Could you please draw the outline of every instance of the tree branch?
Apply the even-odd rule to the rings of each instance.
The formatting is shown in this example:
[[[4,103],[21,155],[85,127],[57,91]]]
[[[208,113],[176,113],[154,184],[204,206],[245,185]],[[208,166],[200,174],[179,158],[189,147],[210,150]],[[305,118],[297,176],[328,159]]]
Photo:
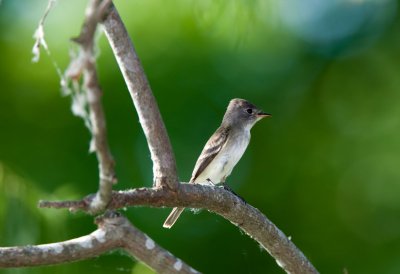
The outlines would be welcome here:
[[[132,256],[143,262],[156,271],[160,273],[173,273],[179,271],[183,273],[199,273],[174,255],[156,244],[151,238],[134,227],[126,218],[115,212],[108,212],[103,216],[96,219],[98,229],[88,235],[67,241],[55,243],[32,246],[14,247],[6,247],[0,248],[0,268],[39,266],[58,264],[81,260],[98,256],[104,253],[115,249],[122,248]]]
[[[161,187],[165,186],[174,190],[178,187],[178,180],[176,163],[171,144],[156,101],[152,92],[146,76],[129,35],[115,7],[113,7],[103,23],[105,32],[124,78],[138,114],[141,125],[145,134],[150,151],[153,164],[153,186],[157,187]]]
[[[113,192],[112,199],[109,205],[111,209],[123,208],[128,206],[179,207],[204,208],[220,215],[238,227],[257,242],[274,257],[279,266],[283,268],[287,273],[319,273],[305,256],[286,236],[282,231],[278,228],[261,212],[257,209],[243,201],[235,195],[228,191],[218,187],[193,184],[181,184],[178,192],[172,192],[167,189],[153,188],[142,188],[125,191]],[[72,202],[57,202],[39,201],[39,207],[71,208]],[[72,209],[77,210],[77,209],[86,210],[90,200],[90,195],[85,200],[76,202]]]
[[[91,151],[95,151],[99,164],[99,189],[90,206],[90,212],[95,213],[99,212],[105,209],[111,198],[112,188],[113,184],[117,181],[114,168],[115,164],[108,144],[106,127],[105,116],[101,101],[102,91],[98,81],[96,66],[96,59],[94,47],[94,38],[98,22],[103,18],[107,10],[110,8],[111,0],[91,0],[86,9],[86,17],[80,33],[78,37],[73,39],[80,47],[79,54],[77,58],[71,60],[71,64],[67,70],[66,74],[68,78],[74,81],[78,81],[83,72],[84,83],[83,83],[86,93],[89,111],[89,128],[92,134]]]

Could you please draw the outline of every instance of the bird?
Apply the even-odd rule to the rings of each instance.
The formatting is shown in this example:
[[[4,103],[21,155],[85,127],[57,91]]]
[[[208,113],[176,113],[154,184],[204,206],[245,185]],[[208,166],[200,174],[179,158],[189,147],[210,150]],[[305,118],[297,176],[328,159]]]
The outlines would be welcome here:
[[[225,181],[244,153],[250,141],[250,130],[257,122],[266,117],[270,117],[272,115],[264,112],[253,104],[248,101],[243,99],[235,98],[230,101],[219,128],[215,132],[209,139],[203,149],[196,163],[189,183],[208,184],[222,184],[226,186]],[[164,222],[163,228],[171,228],[184,210],[184,207],[175,207]],[[228,191],[231,188],[227,187]]]

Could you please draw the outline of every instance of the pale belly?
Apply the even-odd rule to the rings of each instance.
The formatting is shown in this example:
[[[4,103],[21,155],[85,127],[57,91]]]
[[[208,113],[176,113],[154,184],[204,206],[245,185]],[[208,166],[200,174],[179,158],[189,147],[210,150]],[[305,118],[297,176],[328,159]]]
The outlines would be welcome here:
[[[215,184],[221,183],[225,182],[225,180],[231,173],[233,169],[240,159],[244,153],[249,143],[250,139],[250,133],[246,136],[229,140],[227,142],[218,154],[203,172],[196,178],[195,183],[206,183],[209,179]]]

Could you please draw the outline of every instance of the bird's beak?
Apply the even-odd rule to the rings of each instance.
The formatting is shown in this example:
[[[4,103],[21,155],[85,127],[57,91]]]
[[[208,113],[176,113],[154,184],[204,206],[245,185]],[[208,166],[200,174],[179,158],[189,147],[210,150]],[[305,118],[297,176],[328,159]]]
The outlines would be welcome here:
[[[269,117],[273,116],[271,114],[260,111],[260,112],[256,114],[257,118],[261,118],[260,119],[262,118]]]

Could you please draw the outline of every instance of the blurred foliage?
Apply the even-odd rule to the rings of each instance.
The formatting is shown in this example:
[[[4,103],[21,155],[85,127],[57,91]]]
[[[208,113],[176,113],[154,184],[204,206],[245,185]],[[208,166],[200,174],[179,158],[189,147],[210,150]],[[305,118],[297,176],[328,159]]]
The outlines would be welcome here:
[[[137,49],[158,102],[174,148],[181,180],[188,180],[197,157],[207,139],[218,126],[229,100],[235,97],[246,98],[274,115],[254,128],[252,141],[246,153],[228,181],[237,192],[276,223],[312,261],[322,273],[341,273],[345,268],[350,273],[400,273],[400,77],[400,21],[397,2],[393,0],[263,1],[176,0],[167,2],[158,0],[116,1]],[[52,64],[53,59],[64,69],[69,62],[70,38],[78,35],[84,12],[85,1],[58,1],[45,26],[46,38],[52,53],[51,59],[43,53],[39,63],[31,63],[32,36],[48,1],[2,0],[0,7],[0,79],[0,246],[48,243],[80,236],[95,230],[91,217],[60,210],[36,209],[38,199],[58,199],[79,198],[97,190],[98,175],[96,157],[88,152],[90,136],[81,120],[72,115],[70,98],[61,96],[58,77]],[[225,220],[209,212],[185,213],[172,230],[165,230],[161,226],[170,209],[129,208],[125,212],[132,222],[164,247],[204,273],[282,273],[275,261],[254,242]],[[148,149],[129,95],[105,37],[100,37],[98,66],[104,97],[111,148],[117,162],[118,190],[151,185],[151,163]],[[4,270],[0,273],[135,273],[150,273],[143,265],[133,262],[121,252],[113,252],[99,258],[66,265],[39,268]]]

